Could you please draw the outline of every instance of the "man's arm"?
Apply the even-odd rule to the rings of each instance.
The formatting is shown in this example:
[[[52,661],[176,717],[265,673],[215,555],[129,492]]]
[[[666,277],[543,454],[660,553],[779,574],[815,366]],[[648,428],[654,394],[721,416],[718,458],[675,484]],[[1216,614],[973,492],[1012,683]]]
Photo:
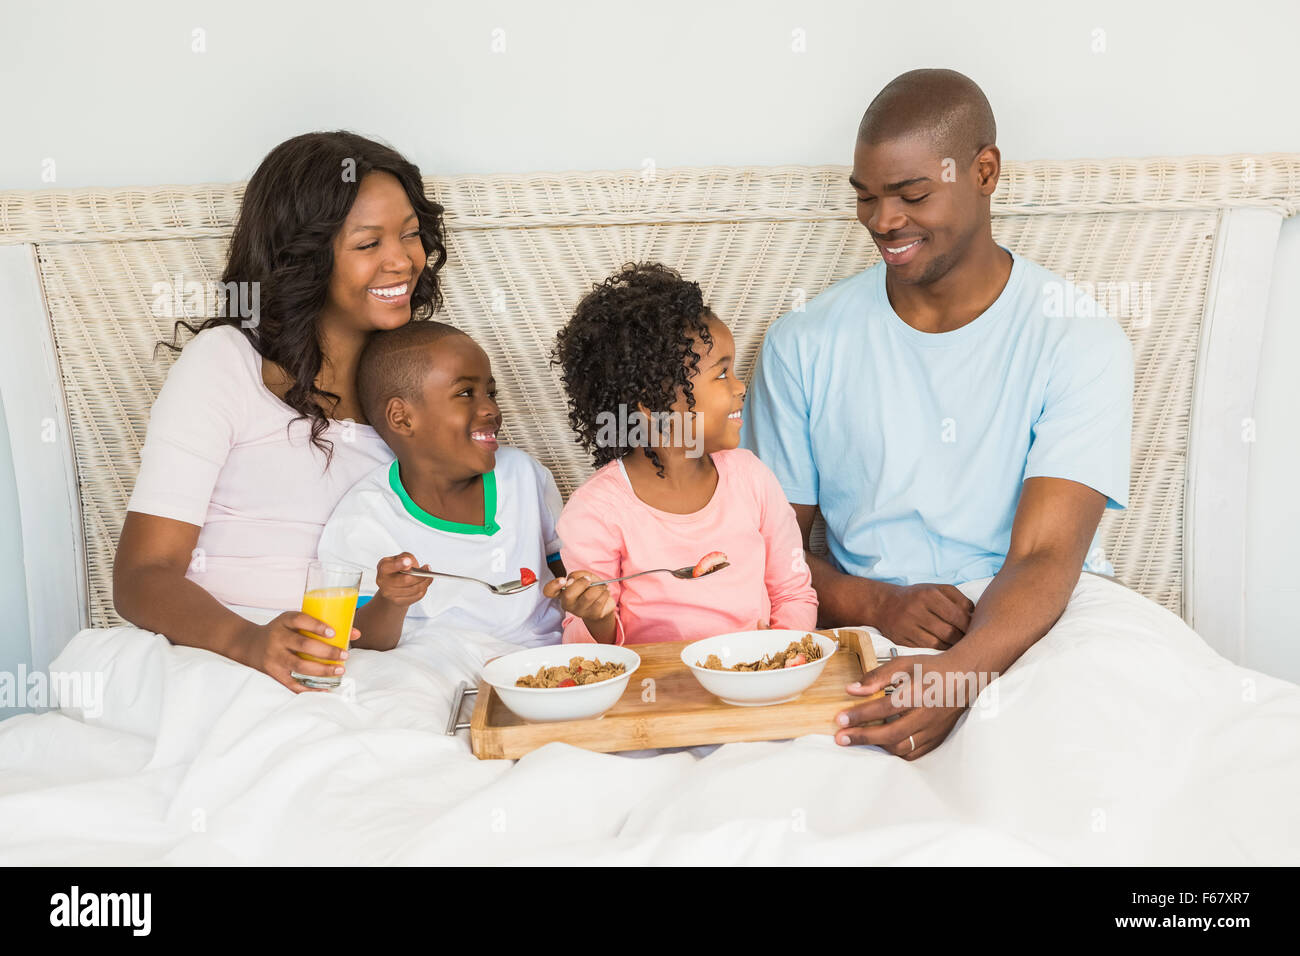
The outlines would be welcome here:
[[[1000,675],[1056,623],[1066,606],[1081,573],[1082,564],[1108,498],[1085,484],[1059,478],[1035,477],[1023,481],[1006,562],[983,592],[965,637],[941,654],[918,659],[912,656],[877,668],[847,689],[850,695],[867,699],[837,715],[837,744],[872,744],[905,759],[914,760],[943,743],[970,703],[961,695],[936,705],[905,692],[901,706],[897,693],[888,699],[875,696],[892,682],[901,688],[908,677],[927,687],[929,675]]]
[[[965,636],[951,653],[960,656],[966,670],[1003,672],[1059,620],[1079,579],[1084,560],[1106,505],[1107,496],[1083,484],[1060,478],[1036,477],[1025,479],[1016,511],[1007,560],[981,596]]]
[[[869,623],[874,617],[878,582],[845,574],[839,571],[825,558],[810,551],[811,529],[819,510],[818,505],[792,504],[800,531],[806,560],[811,572],[813,586],[819,601],[819,623],[823,628]]]
[[[1133,356],[1129,341],[1115,319],[1104,316],[1070,323],[1070,337],[1054,355],[1041,417],[1035,422],[1006,560],[981,597],[971,627],[956,652],[974,669],[1005,670],[1056,623],[1066,606],[1081,573],[1083,562],[1108,501],[1121,508],[1127,504],[1130,461],[1133,379]]]
[[[956,588],[947,584],[923,584],[903,586],[842,573],[827,560],[809,550],[811,529],[819,508],[815,505],[793,504],[812,581],[819,603],[819,624],[823,627],[869,625],[878,629],[888,639],[900,645],[946,649],[962,639],[970,625],[974,604]]]

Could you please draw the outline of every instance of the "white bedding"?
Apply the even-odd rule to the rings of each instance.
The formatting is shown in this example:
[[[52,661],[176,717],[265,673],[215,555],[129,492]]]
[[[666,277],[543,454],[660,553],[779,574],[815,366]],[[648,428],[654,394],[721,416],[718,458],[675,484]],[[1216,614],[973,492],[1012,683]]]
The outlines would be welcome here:
[[[0,861],[6,864],[437,863],[854,863],[1297,864],[1300,855],[1300,687],[1226,662],[1175,616],[1114,582],[1084,574],[1059,624],[993,685],[997,696],[966,713],[944,746],[911,763],[867,747],[841,748],[827,735],[629,758],[551,744],[516,762],[476,760],[465,733],[443,735],[455,683],[508,647],[474,634],[416,633],[393,652],[354,652],[348,664],[356,695],[293,694],[258,672],[131,627],[78,633],[52,666],[55,671],[104,672],[102,714],[85,717],[75,710],[14,717],[0,724]],[[962,587],[975,599],[988,579]]]

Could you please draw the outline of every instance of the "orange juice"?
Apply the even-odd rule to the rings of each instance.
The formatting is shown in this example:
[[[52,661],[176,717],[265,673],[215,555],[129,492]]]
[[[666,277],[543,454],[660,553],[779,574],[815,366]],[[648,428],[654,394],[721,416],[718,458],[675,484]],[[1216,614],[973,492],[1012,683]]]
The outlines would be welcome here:
[[[304,631],[299,632],[341,649],[348,649],[352,626],[359,594],[359,588],[337,587],[327,587],[305,591],[303,599],[302,612],[322,621],[334,630],[334,638]],[[340,662],[320,659],[311,655],[299,653],[300,658],[328,664],[336,664]]]

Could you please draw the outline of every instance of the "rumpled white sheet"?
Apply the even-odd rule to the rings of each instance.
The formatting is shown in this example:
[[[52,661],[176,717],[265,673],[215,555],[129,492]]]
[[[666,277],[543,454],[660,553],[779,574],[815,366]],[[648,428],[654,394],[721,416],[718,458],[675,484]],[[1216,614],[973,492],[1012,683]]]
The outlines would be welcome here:
[[[628,759],[553,743],[516,762],[476,760],[465,734],[443,735],[452,690],[487,659],[511,648],[478,634],[421,631],[390,652],[354,652],[348,665],[356,694],[293,694],[261,673],[132,627],[78,633],[53,665],[56,671],[104,672],[103,713],[93,718],[71,711],[19,716],[0,723],[0,861],[7,864],[483,863],[710,864],[781,863],[810,864],[1297,864],[1300,851],[1300,687],[1226,662],[1175,616],[1114,582],[1084,574],[1059,624],[993,685],[939,749],[911,763],[867,747],[840,748],[829,734]],[[962,588],[977,599],[988,579]]]

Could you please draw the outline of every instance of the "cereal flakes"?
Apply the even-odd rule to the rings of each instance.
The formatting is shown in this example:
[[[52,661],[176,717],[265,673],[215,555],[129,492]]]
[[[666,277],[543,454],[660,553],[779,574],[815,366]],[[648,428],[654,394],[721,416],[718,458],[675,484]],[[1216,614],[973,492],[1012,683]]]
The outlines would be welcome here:
[[[760,661],[738,663],[730,667],[724,666],[717,654],[710,654],[703,662],[697,661],[696,665],[707,669],[739,671],[760,671],[780,669],[810,663],[821,658],[822,650],[810,634],[806,634],[800,642],[791,642],[785,650],[772,655],[765,655]],[[802,655],[802,662],[798,659]]]
[[[588,660],[580,656],[571,658],[567,666],[540,667],[535,675],[525,675],[516,680],[516,686],[532,688],[552,688],[590,684],[610,679],[622,675],[626,669],[625,664],[595,660]]]

